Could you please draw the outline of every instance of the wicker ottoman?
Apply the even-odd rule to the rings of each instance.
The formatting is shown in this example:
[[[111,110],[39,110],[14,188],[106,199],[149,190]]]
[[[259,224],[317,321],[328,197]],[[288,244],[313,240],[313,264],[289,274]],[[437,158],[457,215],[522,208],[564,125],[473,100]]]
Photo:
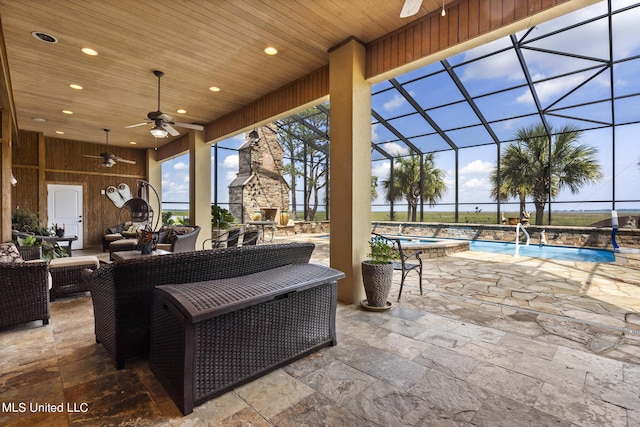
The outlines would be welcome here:
[[[50,290],[50,301],[54,301],[56,297],[65,296],[71,294],[89,291],[88,287],[83,278],[81,273],[83,269],[88,268],[93,270],[99,267],[99,259],[95,256],[79,256],[75,257],[68,257],[52,259],[49,265],[49,270],[52,280],[52,286]]]
[[[193,407],[327,345],[336,345],[335,320],[337,293],[337,280],[344,277],[343,273],[328,267],[312,264],[295,264],[240,277],[187,284],[158,286],[153,293],[151,328],[150,367],[184,415],[193,412]]]

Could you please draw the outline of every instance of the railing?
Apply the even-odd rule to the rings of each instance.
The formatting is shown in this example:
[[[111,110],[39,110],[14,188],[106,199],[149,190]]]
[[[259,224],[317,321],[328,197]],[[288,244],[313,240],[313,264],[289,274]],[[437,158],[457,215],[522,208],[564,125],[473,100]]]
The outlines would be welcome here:
[[[519,255],[519,241],[520,231],[523,231],[526,236],[526,246],[528,246],[530,242],[530,236],[527,230],[523,227],[521,223],[519,222],[516,226],[516,235],[515,252],[514,256],[518,257]]]

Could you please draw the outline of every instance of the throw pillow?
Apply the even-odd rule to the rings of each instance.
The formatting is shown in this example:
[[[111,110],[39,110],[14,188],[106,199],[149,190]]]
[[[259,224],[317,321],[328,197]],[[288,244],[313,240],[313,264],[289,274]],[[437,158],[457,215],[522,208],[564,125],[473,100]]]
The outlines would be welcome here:
[[[11,263],[24,262],[15,244],[11,243],[0,243],[0,262]]]

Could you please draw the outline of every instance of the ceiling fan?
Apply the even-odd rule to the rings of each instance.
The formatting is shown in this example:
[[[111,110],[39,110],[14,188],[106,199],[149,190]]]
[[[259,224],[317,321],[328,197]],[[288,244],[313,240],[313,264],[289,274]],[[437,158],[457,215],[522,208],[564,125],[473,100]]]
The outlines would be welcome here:
[[[124,163],[135,164],[136,161],[124,159],[113,154],[109,153],[108,144],[108,134],[110,131],[110,129],[104,129],[106,136],[106,151],[97,155],[84,155],[84,157],[103,159],[101,166],[106,167],[111,167],[117,163],[115,162],[120,162]]]
[[[400,17],[403,18],[409,17],[415,15],[419,10],[422,4],[422,0],[405,0],[405,2],[402,9],[400,13]]]
[[[163,71],[154,70],[153,73],[158,79],[158,106],[157,111],[152,111],[147,114],[148,121],[132,125],[126,126],[126,128],[131,128],[150,124],[154,124],[154,127],[149,131],[155,138],[165,138],[169,133],[173,136],[177,136],[181,134],[172,126],[175,126],[202,131],[204,127],[200,125],[191,124],[172,121],[172,117],[160,111],[160,80],[164,75]]]

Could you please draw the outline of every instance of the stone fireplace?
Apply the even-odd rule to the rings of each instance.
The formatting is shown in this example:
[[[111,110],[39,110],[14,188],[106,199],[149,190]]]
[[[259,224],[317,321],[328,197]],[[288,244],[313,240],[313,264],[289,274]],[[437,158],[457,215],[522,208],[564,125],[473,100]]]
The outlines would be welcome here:
[[[259,139],[250,139],[249,133],[245,133],[245,143],[239,148],[239,170],[237,176],[229,186],[230,213],[241,223],[254,220],[254,215],[260,212],[260,220],[273,220],[278,224],[281,210],[288,210],[289,202],[289,187],[283,176],[283,150],[278,142],[276,133],[267,126],[256,129]]]

